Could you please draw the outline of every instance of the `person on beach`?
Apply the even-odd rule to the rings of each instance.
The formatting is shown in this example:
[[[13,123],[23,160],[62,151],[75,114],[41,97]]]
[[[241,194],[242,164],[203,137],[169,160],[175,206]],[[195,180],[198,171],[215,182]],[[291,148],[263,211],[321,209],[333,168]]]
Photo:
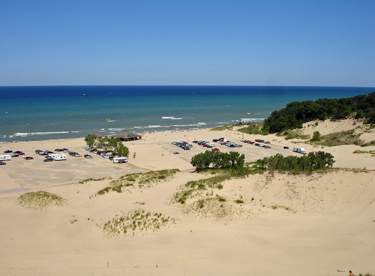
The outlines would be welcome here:
[[[350,269],[349,272],[349,276],[354,276],[354,275]]]

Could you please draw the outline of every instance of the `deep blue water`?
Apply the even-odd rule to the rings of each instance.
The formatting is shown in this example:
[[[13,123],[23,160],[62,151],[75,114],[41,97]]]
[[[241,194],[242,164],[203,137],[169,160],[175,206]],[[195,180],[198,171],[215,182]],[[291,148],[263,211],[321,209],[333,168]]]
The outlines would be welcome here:
[[[31,87],[0,87],[0,141],[56,139],[62,138],[81,137],[91,134],[105,133],[103,134],[117,133],[124,129],[136,132],[141,132],[161,130],[189,129],[211,127],[237,123],[244,118],[261,121],[268,117],[272,111],[284,108],[286,104],[294,101],[315,100],[322,98],[338,98],[349,97],[374,92],[375,88],[337,87],[291,87],[243,86],[39,86]]]

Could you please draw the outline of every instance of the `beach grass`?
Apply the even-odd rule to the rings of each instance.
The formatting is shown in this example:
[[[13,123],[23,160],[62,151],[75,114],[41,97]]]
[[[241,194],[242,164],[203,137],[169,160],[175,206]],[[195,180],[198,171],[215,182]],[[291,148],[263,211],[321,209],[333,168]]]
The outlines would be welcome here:
[[[153,212],[149,212],[142,209],[136,209],[130,211],[126,213],[122,213],[109,220],[100,226],[107,237],[122,236],[130,236],[132,237],[147,234],[145,233],[158,231],[169,226],[177,223],[176,219],[172,218],[161,213]]]
[[[32,192],[26,193],[20,196],[17,200],[20,205],[27,208],[31,208],[41,210],[43,210],[55,207],[60,207],[66,204],[67,200],[55,194],[50,193],[43,191],[39,191],[37,192]]]
[[[355,144],[356,145],[361,145],[365,143],[359,138],[361,134],[355,134],[355,129],[351,129],[353,130],[349,130],[340,132],[331,133],[326,135],[322,135],[319,141],[310,142],[317,145],[332,147],[332,146],[349,145]]]
[[[80,181],[79,184],[82,184],[93,181],[99,181],[110,180],[113,178],[111,177],[104,177],[100,178],[90,178]]]
[[[263,126],[263,123],[249,123],[244,126],[246,127],[242,127],[238,128],[238,131],[242,133],[249,134],[253,134],[266,135],[270,133],[262,130]]]
[[[234,130],[234,125],[226,125],[228,126],[222,126],[209,129],[212,131],[219,131],[230,130]]]
[[[240,178],[258,171],[246,167],[240,170],[217,170],[217,174],[212,177],[207,178],[196,181],[190,181],[184,185],[182,185],[179,189],[170,199],[171,204],[176,204],[181,211],[188,214],[193,213],[200,216],[218,219],[228,217],[232,214],[239,212],[237,205],[245,203],[241,195],[240,199],[228,201],[224,196],[220,194],[222,189],[224,189],[224,182],[233,178]],[[211,169],[202,170],[202,173],[209,173]]]
[[[119,193],[123,192],[125,190],[136,189],[149,188],[156,184],[160,182],[164,182],[172,178],[175,174],[180,171],[177,169],[170,169],[172,170],[167,170],[153,171],[145,173],[137,173],[125,175],[116,180],[111,180],[110,185],[98,191],[99,196],[109,192],[112,191]]]

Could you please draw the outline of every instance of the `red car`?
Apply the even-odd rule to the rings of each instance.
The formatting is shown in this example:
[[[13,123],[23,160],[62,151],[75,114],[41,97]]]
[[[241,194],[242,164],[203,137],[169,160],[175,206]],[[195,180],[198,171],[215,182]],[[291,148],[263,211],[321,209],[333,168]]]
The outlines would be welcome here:
[[[17,154],[19,155],[25,155],[25,153],[21,152],[19,153]]]
[[[25,156],[25,158],[24,156],[25,160],[30,160],[35,159],[33,157],[29,156]]]
[[[219,151],[219,149],[217,148],[213,148],[212,151]]]
[[[228,143],[225,142],[223,142],[219,144],[223,145],[226,145]]]

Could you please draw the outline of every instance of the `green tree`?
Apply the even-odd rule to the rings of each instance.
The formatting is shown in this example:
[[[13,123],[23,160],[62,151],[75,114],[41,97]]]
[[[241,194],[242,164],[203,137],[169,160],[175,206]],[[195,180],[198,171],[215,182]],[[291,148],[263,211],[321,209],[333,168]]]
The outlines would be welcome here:
[[[320,141],[321,139],[321,135],[319,131],[315,131],[313,134],[313,136],[311,140],[309,141]]]
[[[84,140],[86,143],[88,147],[92,147],[95,143],[95,135],[91,134],[88,134],[84,139]]]
[[[120,143],[114,151],[114,153],[122,157],[128,157],[129,155],[129,149],[121,143]]]
[[[108,149],[112,151],[115,151],[116,149],[119,145],[120,143],[121,145],[121,140],[118,138],[112,138],[108,140]]]

